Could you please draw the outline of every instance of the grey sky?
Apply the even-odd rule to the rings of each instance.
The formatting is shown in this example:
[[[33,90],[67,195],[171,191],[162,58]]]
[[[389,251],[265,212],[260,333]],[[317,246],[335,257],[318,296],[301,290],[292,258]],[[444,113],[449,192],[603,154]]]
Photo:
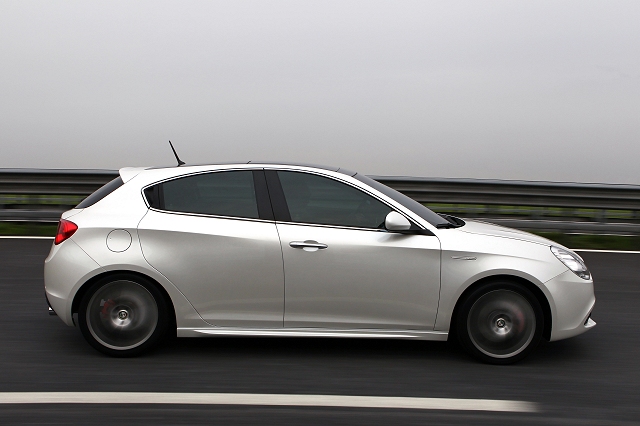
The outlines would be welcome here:
[[[0,1],[0,167],[103,168],[174,163],[166,140],[171,139],[186,163],[265,159],[333,164],[369,174],[640,183],[640,3],[636,1],[370,1],[232,1],[174,2],[20,1]]]

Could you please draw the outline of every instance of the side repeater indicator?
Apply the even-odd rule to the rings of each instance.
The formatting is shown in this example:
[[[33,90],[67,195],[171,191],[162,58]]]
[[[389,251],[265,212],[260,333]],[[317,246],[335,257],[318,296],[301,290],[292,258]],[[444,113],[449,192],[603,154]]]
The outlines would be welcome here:
[[[457,260],[462,260],[473,261],[477,259],[476,257],[470,256],[452,256],[452,259]]]

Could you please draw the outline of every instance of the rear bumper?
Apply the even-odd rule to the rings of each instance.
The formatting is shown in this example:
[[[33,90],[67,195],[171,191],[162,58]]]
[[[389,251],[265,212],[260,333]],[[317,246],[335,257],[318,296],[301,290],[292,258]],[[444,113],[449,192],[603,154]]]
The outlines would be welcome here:
[[[81,284],[85,282],[87,278],[95,274],[97,270],[101,269],[99,265],[84,252],[73,240],[69,239],[58,245],[53,247],[45,262],[45,289],[47,302],[57,316],[68,325],[74,326],[71,309],[73,298]]]

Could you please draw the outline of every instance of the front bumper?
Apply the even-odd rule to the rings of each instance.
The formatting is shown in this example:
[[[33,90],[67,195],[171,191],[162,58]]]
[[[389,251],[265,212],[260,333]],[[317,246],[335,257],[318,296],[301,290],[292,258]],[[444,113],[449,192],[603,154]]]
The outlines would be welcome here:
[[[48,299],[46,289],[45,291],[45,300],[47,301],[48,307],[48,311],[49,315],[53,316],[57,316],[56,312],[55,312],[51,306],[51,305]]]
[[[595,304],[595,298],[593,280],[585,281],[569,270],[544,283],[551,296],[552,324],[551,336],[550,341],[560,340],[578,335],[583,333],[594,327],[597,324],[590,318]]]

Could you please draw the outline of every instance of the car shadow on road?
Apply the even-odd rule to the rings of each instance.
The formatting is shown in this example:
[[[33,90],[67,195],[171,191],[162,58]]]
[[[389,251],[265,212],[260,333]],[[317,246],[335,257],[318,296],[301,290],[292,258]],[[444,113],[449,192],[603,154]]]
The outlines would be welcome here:
[[[219,357],[225,358],[234,357],[286,358],[309,359],[386,359],[425,361],[433,362],[444,361],[457,361],[463,364],[478,363],[455,342],[412,341],[391,339],[304,338],[224,337],[215,338],[179,338],[172,339],[153,352],[158,356],[187,357],[193,359]],[[543,365],[572,363],[590,357],[592,343],[580,337],[556,342],[542,341],[534,352],[518,364],[538,364]]]
[[[214,338],[188,338],[172,339],[157,351],[164,353],[170,353],[174,356],[184,354],[190,356],[209,356],[213,355],[228,356],[239,356],[256,355],[272,357],[286,356],[307,357],[360,357],[369,358],[374,357],[422,358],[426,356],[433,358],[449,357],[453,354],[460,352],[455,346],[447,342],[414,341],[383,339],[312,338],[298,337],[294,338],[234,337],[218,337]]]

